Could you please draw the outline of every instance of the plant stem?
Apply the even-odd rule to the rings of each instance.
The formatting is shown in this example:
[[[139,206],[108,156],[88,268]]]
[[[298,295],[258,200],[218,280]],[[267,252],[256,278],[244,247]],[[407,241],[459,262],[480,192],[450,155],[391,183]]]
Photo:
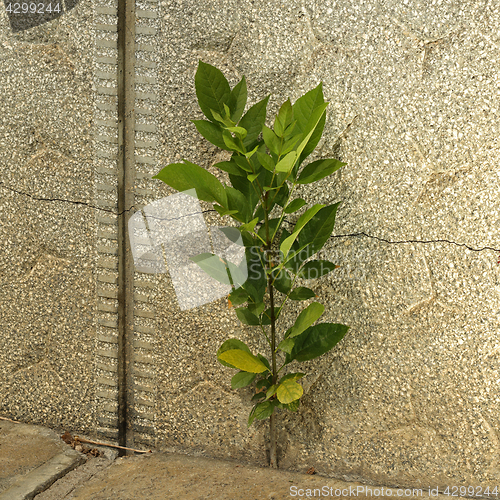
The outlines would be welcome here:
[[[270,298],[271,320],[271,340],[272,362],[272,384],[275,385],[277,381],[276,352],[276,335],[275,324],[276,320],[274,310],[274,298],[272,280],[270,275],[268,283]],[[270,417],[270,467],[274,468],[278,468],[276,452],[276,440],[277,442],[275,420],[276,414],[274,411]]]
[[[277,413],[273,412],[270,417],[270,467],[276,469],[278,468],[276,448],[276,432],[275,419]]]
[[[273,280],[271,274],[269,274],[268,281],[268,289],[270,300],[270,309],[271,315],[270,319],[271,323],[271,344],[272,366],[272,385],[276,384],[277,380],[276,357],[276,330],[275,325],[276,319],[274,309],[274,293]],[[276,444],[277,440],[276,433],[276,427],[275,422],[276,414],[274,410],[270,417],[270,468],[278,468]],[[264,196],[265,216],[266,238],[266,248],[268,252],[272,252],[272,239],[270,239],[269,230],[269,219],[267,209],[267,204],[269,192],[266,192]],[[268,259],[266,259],[266,272],[269,263]]]

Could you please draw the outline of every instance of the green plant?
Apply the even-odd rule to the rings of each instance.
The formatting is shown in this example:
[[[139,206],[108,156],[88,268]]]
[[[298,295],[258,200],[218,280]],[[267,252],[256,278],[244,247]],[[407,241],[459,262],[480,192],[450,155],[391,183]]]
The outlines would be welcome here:
[[[324,260],[308,260],[320,250],[331,235],[339,202],[328,206],[316,204],[306,209],[296,222],[291,233],[282,227],[286,215],[296,212],[307,205],[306,200],[291,197],[297,185],[312,183],[330,175],[345,164],[335,159],[319,159],[301,168],[303,162],[314,150],[323,132],[328,104],[324,100],[321,84],[301,97],[292,105],[289,99],[280,107],[272,129],[265,125],[268,95],[242,115],[248,98],[245,77],[231,90],[226,78],[217,68],[200,61],[195,78],[195,87],[200,108],[208,120],[193,120],[199,133],[217,147],[232,152],[231,160],[218,163],[214,166],[228,173],[232,186],[225,185],[203,168],[187,161],[167,165],[155,177],[181,192],[194,188],[199,199],[214,203],[214,207],[220,216],[229,216],[240,224],[238,228],[244,244],[248,277],[241,286],[235,286],[238,269],[231,262],[209,253],[192,258],[205,271],[218,280],[232,285],[229,301],[241,322],[260,329],[269,345],[270,358],[260,354],[254,355],[246,344],[235,338],[226,340],[218,350],[217,357],[222,365],[239,370],[232,378],[231,385],[234,390],[255,384],[254,405],[249,415],[248,426],[256,419],[270,418],[270,465],[277,468],[275,409],[297,411],[304,390],[298,381],[305,375],[301,372],[281,373],[290,363],[312,360],[331,350],[345,335],[349,326],[329,323],[315,324],[325,310],[321,303],[312,302],[301,311],[292,327],[278,335],[277,323],[287,300],[302,301],[317,297],[312,289],[295,285],[298,279],[311,279],[325,275],[337,267],[331,262]]]

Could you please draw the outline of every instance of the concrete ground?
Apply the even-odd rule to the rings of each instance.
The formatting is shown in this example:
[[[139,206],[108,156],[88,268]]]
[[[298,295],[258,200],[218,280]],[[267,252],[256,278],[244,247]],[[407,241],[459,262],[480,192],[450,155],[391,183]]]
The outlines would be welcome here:
[[[141,499],[156,500],[282,500],[316,498],[347,499],[353,497],[362,499],[385,498],[436,498],[443,500],[448,497],[442,495],[429,497],[427,490],[423,495],[412,492],[364,485],[360,483],[348,483],[316,475],[253,467],[236,462],[216,460],[206,458],[154,452],[149,454],[111,459],[102,457],[93,457],[94,449],[85,455],[75,450],[61,439],[60,435],[47,428],[0,420],[0,500],[133,500]]]

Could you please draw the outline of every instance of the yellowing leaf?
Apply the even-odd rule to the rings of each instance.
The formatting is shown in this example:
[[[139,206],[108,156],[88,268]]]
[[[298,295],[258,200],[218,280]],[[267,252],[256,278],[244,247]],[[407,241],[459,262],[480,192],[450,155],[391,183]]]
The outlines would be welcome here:
[[[231,349],[219,354],[218,358],[241,370],[252,373],[261,373],[268,370],[268,369],[258,358],[254,356],[249,352],[238,349]]]
[[[299,399],[303,394],[303,389],[301,385],[297,383],[295,379],[290,378],[282,381],[277,390],[277,396],[279,401],[284,404],[290,403],[294,401]]]

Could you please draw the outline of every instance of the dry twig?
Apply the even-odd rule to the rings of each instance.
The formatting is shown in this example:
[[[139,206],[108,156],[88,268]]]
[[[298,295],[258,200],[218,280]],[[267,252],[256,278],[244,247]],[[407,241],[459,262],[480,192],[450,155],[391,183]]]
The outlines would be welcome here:
[[[143,450],[139,450],[110,444],[89,440],[75,436],[74,439],[77,442],[109,447],[126,450],[131,451],[133,451],[137,453],[152,453],[152,450],[145,451]]]
[[[0,420],[3,420],[15,423],[22,423],[14,420],[12,420],[11,419],[4,417],[0,417]]]

